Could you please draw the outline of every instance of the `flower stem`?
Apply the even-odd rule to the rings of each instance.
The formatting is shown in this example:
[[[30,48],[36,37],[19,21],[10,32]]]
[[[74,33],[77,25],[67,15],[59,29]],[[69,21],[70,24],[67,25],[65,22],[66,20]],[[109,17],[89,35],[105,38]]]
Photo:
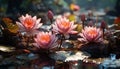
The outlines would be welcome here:
[[[29,41],[30,37],[28,35],[27,40],[27,46],[26,44],[27,48],[29,45]]]
[[[84,21],[82,21],[82,27],[84,30]]]
[[[104,40],[104,35],[105,29],[103,28],[102,30],[103,34],[103,38]]]
[[[53,21],[52,20],[51,18],[50,21],[51,25]]]
[[[64,35],[62,33],[61,38],[59,49],[60,50],[64,39],[65,39]]]

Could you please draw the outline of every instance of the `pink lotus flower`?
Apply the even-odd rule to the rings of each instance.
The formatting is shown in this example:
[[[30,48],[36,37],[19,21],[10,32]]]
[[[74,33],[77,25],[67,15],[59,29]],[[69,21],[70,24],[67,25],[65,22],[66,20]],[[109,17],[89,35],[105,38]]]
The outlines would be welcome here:
[[[70,22],[67,18],[63,17],[59,17],[61,18],[57,18],[55,22],[55,24],[53,24],[53,31],[59,34],[63,34],[64,36],[68,38],[69,36],[69,34],[76,34],[78,32],[73,30],[78,26],[73,24],[75,23],[74,22]]]
[[[42,20],[41,19],[40,17],[38,20],[36,16],[32,17],[31,16],[31,15],[26,14],[26,16],[22,16],[19,18],[20,22],[16,22],[16,23],[19,27],[19,31],[22,32],[26,32],[29,36],[30,34],[34,34],[38,31],[36,30],[39,29],[42,25],[42,23],[38,23]]]
[[[56,44],[57,38],[54,34],[53,34],[50,32],[39,32],[34,40],[35,40],[36,44],[34,44],[36,47],[44,49],[49,49],[57,47],[57,42]]]
[[[87,27],[87,25],[82,31],[80,34],[80,36],[83,38],[78,38],[79,41],[84,42],[101,42],[103,40],[102,37],[102,32],[99,28],[93,27],[89,27],[91,26]]]

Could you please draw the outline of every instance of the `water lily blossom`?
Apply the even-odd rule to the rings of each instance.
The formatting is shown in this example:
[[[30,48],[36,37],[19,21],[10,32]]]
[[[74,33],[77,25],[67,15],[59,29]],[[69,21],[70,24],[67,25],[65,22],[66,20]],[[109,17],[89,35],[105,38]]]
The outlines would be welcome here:
[[[34,45],[39,48],[45,49],[49,49],[57,47],[57,39],[58,39],[55,35],[50,32],[39,32],[36,37],[35,39],[34,37],[34,39],[36,43]]]
[[[57,18],[55,22],[56,23],[52,25],[53,27],[53,32],[55,32],[59,34],[63,34],[65,37],[69,37],[69,34],[76,34],[78,32],[73,30],[78,26],[73,24],[75,23],[74,22],[70,22],[67,18],[63,17],[59,17],[61,18]]]
[[[99,28],[93,27],[92,27],[88,26],[90,27],[86,26],[79,35],[83,38],[78,38],[79,41],[84,42],[89,42],[87,43],[92,42],[101,42],[103,40],[102,37],[102,32]]]
[[[28,34],[26,35],[34,34],[38,31],[36,30],[39,29],[42,25],[42,23],[40,23],[41,19],[40,17],[38,20],[36,16],[32,17],[31,15],[26,14],[26,16],[23,16],[23,15],[19,18],[20,22],[16,22],[16,23],[19,27],[19,31],[22,32],[26,32]]]

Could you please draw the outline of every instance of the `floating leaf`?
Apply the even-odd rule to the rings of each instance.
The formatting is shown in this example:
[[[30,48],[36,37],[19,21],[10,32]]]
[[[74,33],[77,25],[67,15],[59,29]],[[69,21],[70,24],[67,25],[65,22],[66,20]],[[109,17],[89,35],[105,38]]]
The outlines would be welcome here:
[[[29,54],[23,54],[16,56],[17,59],[26,60],[33,60],[38,58],[38,55],[31,53]]]
[[[12,33],[17,33],[18,31],[18,26],[15,24],[10,23],[8,24],[7,25],[8,30]]]
[[[77,26],[76,30],[79,32],[83,31],[82,30],[82,25],[81,24],[77,24]]]
[[[73,61],[82,60],[87,58],[91,56],[91,55],[85,52],[77,51],[79,52],[66,51],[58,51],[54,54],[49,55],[52,56],[50,57],[56,60],[65,61],[65,62],[69,61]]]
[[[6,27],[7,25],[7,30],[11,33],[17,33],[18,29],[18,26],[16,24],[10,23],[5,22]]]
[[[70,21],[74,21],[75,23],[76,19],[74,14],[70,14],[68,17],[68,18]]]
[[[13,21],[9,18],[2,18],[2,21],[5,23],[12,23]]]
[[[7,28],[10,33],[17,33],[18,29],[18,27],[15,23],[14,25],[13,22],[10,18],[4,18],[2,19],[4,23],[4,24],[7,26],[3,28]]]

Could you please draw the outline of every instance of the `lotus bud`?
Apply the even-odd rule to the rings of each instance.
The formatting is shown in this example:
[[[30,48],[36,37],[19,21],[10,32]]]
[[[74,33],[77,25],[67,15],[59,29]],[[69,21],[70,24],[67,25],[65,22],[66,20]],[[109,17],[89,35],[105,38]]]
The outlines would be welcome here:
[[[106,27],[106,24],[104,20],[101,21],[101,26],[99,26],[103,29],[107,28]]]
[[[85,14],[82,14],[81,17],[81,21],[85,21],[86,19]]]
[[[105,28],[108,28],[105,26],[107,26],[104,20],[101,21],[101,26],[100,26],[102,30],[103,34],[103,38],[104,38]]]
[[[85,17],[86,19],[85,14],[82,14],[81,16],[82,26],[84,30],[84,21],[86,20]]]
[[[74,11],[76,11],[80,10],[80,7],[77,5],[74,6]]]
[[[51,20],[52,20],[54,15],[53,14],[53,13],[50,9],[47,14],[48,18]]]

